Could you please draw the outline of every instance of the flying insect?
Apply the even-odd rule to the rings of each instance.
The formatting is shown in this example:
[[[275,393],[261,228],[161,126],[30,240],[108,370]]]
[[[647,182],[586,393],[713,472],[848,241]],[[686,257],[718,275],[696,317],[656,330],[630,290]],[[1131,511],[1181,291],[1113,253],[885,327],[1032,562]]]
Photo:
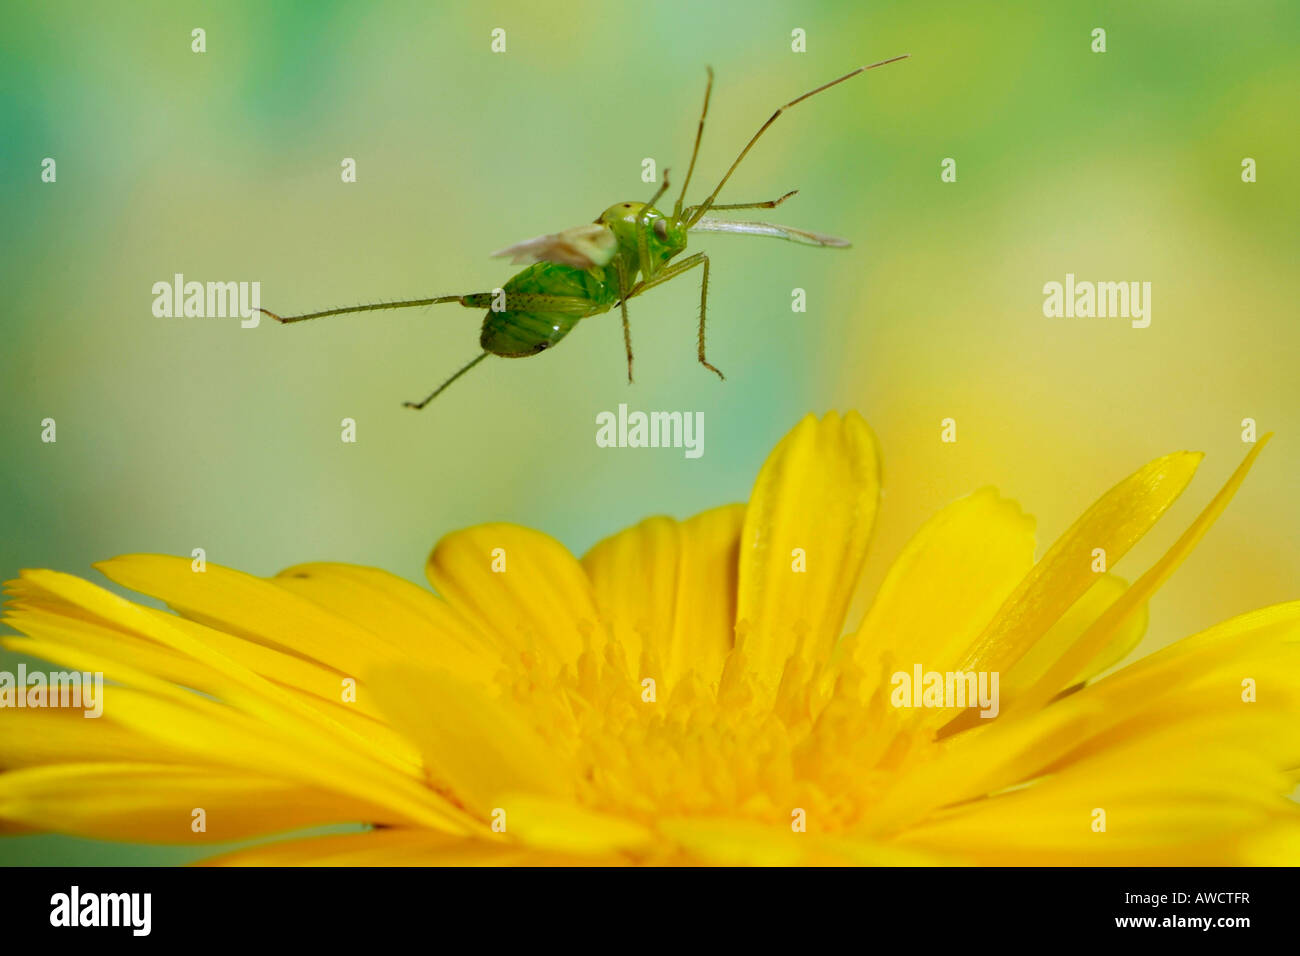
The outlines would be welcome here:
[[[686,249],[688,233],[728,233],[772,237],[820,247],[848,247],[844,239],[782,225],[718,217],[719,212],[776,208],[797,193],[797,189],[768,201],[720,204],[716,200],[727,182],[761,136],[788,109],[863,72],[907,58],[905,54],[857,68],[782,105],[757,130],[713,190],[699,205],[683,206],[700,148],[713,82],[713,71],[709,69],[703,106],[690,161],[680,194],[669,214],[655,206],[669,188],[669,170],[665,169],[661,184],[648,202],[619,202],[605,209],[593,222],[521,242],[491,254],[527,266],[494,291],[353,306],[290,316],[259,309],[278,322],[287,324],[336,315],[452,303],[468,308],[487,309],[480,335],[481,352],[420,402],[405,401],[404,406],[421,410],[459,378],[491,355],[513,358],[535,355],[559,343],[580,320],[620,308],[629,382],[632,378],[633,357],[627,301],[698,267],[702,270],[697,361],[723,379],[723,373],[706,359],[705,336],[710,259],[703,251],[672,261]]]

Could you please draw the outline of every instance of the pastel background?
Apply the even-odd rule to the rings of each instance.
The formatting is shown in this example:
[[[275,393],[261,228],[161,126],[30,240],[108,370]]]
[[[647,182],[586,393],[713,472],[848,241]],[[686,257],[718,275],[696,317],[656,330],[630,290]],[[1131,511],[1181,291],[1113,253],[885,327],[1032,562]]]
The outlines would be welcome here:
[[[1153,603],[1144,652],[1245,610],[1300,596],[1297,262],[1300,258],[1299,6],[1292,2],[996,3],[489,2],[12,4],[0,37],[0,319],[0,575],[35,565],[91,575],[91,562],[125,552],[207,553],[209,560],[263,575],[311,558],[375,565],[416,580],[437,537],[466,524],[503,519],[542,528],[577,551],[654,512],[681,516],[746,495],[768,448],[806,412],[858,408],[882,440],[886,488],[871,579],[934,509],[990,483],[1036,514],[1043,548],[1105,489],[1149,459],[1185,447],[1208,452],[1200,476],[1162,523],[1116,570],[1132,579],[1161,554],[1244,455],[1242,418],[1279,433],[1225,517]],[[558,348],[529,361],[488,361],[421,414],[403,410],[476,353],[480,314],[451,306],[243,330],[236,319],[155,319],[150,288],[159,279],[261,281],[265,306],[285,312],[494,288],[513,270],[486,253],[520,239],[590,221],[611,202],[649,198],[639,173],[644,156],[684,173],[709,63],[718,77],[695,186],[709,189],[751,133],[780,103],[857,65],[902,53],[913,56],[813,99],[779,121],[728,186],[725,200],[761,200],[800,188],[774,219],[851,238],[851,250],[823,250],[736,236],[700,237],[713,260],[708,355],[729,377],[722,384],[695,362],[696,275],[631,302],[637,384],[627,386],[617,313],[586,321]],[[594,416],[623,402],[634,409],[704,411],[706,454],[596,447]],[[1153,323],[1140,331],[1121,319],[1044,319],[1041,286],[1065,277],[1152,282]],[[0,840],[0,863],[179,862],[214,853],[213,847],[132,848],[55,836]],[[939,442],[941,419],[957,420],[957,444]],[[340,182],[342,158],[356,158],[359,182]],[[57,184],[40,182],[42,158],[57,159]],[[43,418],[57,419],[58,444],[40,442]],[[343,417],[357,420],[357,444],[339,441]],[[1092,28],[1107,29],[1107,53],[1090,52]],[[507,53],[489,52],[494,27],[507,30]],[[1241,182],[1242,158],[1257,160],[1258,183]],[[206,29],[207,53],[190,52],[192,28]],[[792,288],[806,289],[808,312],[791,313]],[[957,160],[957,183],[939,181],[944,157]],[[807,31],[807,53],[790,52],[792,29]]]

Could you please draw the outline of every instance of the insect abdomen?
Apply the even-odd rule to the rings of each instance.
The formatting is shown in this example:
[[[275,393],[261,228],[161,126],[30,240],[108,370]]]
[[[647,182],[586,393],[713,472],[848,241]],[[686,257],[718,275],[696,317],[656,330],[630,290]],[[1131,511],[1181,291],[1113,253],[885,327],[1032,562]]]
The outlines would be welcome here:
[[[581,317],[569,314],[507,311],[503,312],[489,312],[482,327],[480,345],[483,350],[502,357],[523,357],[535,354],[555,344],[566,335]]]
[[[556,263],[540,262],[527,267],[509,280],[504,287],[507,309],[503,311],[487,311],[482,328],[479,345],[486,351],[502,357],[524,357],[545,350],[562,339],[581,318],[608,311],[617,299],[603,275],[593,270],[582,270]],[[581,300],[581,304],[569,304],[563,308],[549,309],[541,305],[535,308],[511,308],[511,296],[550,296]]]

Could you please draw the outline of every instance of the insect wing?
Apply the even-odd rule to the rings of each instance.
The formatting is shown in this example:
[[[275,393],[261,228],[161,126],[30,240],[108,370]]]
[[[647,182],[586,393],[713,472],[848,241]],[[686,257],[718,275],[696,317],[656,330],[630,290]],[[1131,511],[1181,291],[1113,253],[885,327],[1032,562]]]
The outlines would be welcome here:
[[[617,240],[613,232],[604,224],[595,223],[570,228],[558,233],[546,235],[524,241],[492,253],[493,257],[511,257],[514,264],[529,264],[542,261],[549,261],[584,269],[609,264],[617,249]]]
[[[764,236],[784,239],[790,241],[824,247],[849,247],[851,242],[844,239],[797,228],[771,223],[723,219],[705,215],[691,228],[691,232],[712,232]]]

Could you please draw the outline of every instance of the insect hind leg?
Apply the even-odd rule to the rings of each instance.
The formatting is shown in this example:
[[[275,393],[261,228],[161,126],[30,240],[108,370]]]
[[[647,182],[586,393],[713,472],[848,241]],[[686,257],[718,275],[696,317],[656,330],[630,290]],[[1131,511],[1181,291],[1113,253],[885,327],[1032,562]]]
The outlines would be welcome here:
[[[420,402],[414,402],[408,401],[403,403],[404,407],[421,410],[453,383],[487,357],[491,353],[484,351],[460,369]]]
[[[446,296],[433,298],[369,304],[365,305],[339,308],[292,316],[283,316],[266,309],[256,309],[282,324],[287,324],[324,317],[361,312],[398,309],[425,306],[435,304],[455,302],[466,305],[465,296]]]

